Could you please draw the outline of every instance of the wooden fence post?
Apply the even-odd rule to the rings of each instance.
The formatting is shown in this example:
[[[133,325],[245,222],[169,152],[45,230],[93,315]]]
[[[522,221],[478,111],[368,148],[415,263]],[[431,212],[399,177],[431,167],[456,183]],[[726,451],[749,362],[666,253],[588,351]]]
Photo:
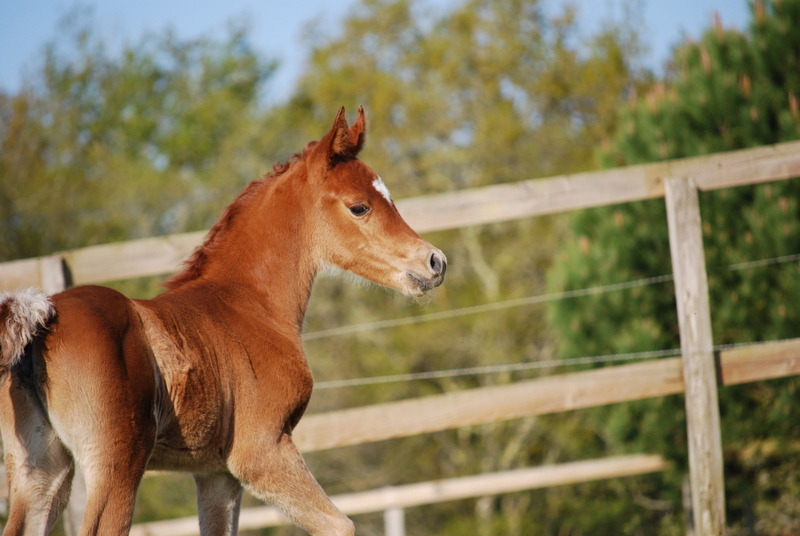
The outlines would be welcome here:
[[[404,509],[399,507],[390,507],[384,511],[384,516],[385,536],[406,536],[405,527],[405,516]]]
[[[41,290],[48,294],[53,294],[65,290],[70,284],[68,269],[64,257],[57,254],[52,256],[43,257],[39,260],[40,274],[40,286]]]
[[[386,536],[405,534],[405,521],[400,517],[405,508],[457,500],[606,479],[646,474],[666,470],[672,465],[659,455],[633,454],[622,456],[519,469],[381,488],[376,490],[359,492],[331,497],[334,504],[346,515],[357,515],[376,512],[386,512]],[[150,522],[131,526],[130,536],[196,536],[199,532],[199,519],[195,516],[185,518]],[[239,523],[239,531],[289,524],[289,520],[272,506],[242,508]]]
[[[665,182],[665,189],[671,256],[673,267],[683,363],[688,440],[690,478],[695,533],[707,536],[721,536],[725,534],[725,508],[721,437],[717,387],[717,374],[714,357],[706,270],[703,247],[698,195],[695,183],[689,177],[670,177]]]
[[[86,509],[87,503],[87,492],[85,479],[80,467],[76,465],[72,485],[69,501],[62,516],[65,532],[67,536],[78,536]]]

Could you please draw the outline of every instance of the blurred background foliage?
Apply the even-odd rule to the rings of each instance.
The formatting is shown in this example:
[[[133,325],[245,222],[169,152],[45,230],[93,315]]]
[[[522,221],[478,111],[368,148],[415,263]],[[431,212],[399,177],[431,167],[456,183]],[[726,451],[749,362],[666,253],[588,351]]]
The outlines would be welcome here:
[[[112,54],[93,30],[91,13],[75,11],[42,57],[36,76],[16,94],[0,93],[0,261],[29,257],[75,247],[207,228],[244,185],[327,131],[338,106],[366,106],[371,126],[362,159],[383,176],[396,198],[775,143],[800,138],[800,0],[754,1],[750,26],[738,32],[713,23],[699,41],[677,45],[666,73],[659,77],[640,67],[645,41],[634,5],[590,35],[576,25],[571,7],[550,15],[537,0],[464,0],[442,13],[420,0],[362,0],[336,32],[310,28],[310,61],[292,97],[268,106],[269,81],[279,64],[253,51],[246,27],[232,25],[224,38],[182,41],[169,31],[150,34]],[[685,535],[687,522],[681,499],[686,457],[682,398],[675,396],[591,410],[524,419],[310,454],[308,464],[330,494],[638,451],[664,454],[676,462],[675,469],[663,474],[553,488],[409,509],[405,517],[409,534]],[[429,234],[425,237],[448,253],[450,279],[424,304],[337,277],[321,276],[313,293],[305,332],[442,311],[671,273],[663,200]],[[305,347],[318,382],[393,374],[675,348],[679,346],[672,286],[668,284],[347,335],[309,338]],[[705,194],[701,197],[716,344],[798,337],[798,263],[731,270],[733,264],[800,253],[797,180]],[[791,379],[723,389],[720,393],[730,534],[782,535],[800,531],[797,380]],[[310,413],[502,383],[566,370],[564,368],[315,390]],[[193,484],[184,474],[144,479],[135,521],[190,515],[195,511]],[[148,297],[160,291],[160,278],[113,283],[134,297]],[[360,535],[383,534],[380,514],[356,518]],[[302,533],[284,526],[259,532],[284,536]]]

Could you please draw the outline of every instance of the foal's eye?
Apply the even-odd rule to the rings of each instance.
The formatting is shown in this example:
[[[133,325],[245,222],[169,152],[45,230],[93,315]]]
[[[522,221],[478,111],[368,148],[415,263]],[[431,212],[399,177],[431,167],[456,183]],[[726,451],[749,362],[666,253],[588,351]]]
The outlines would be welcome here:
[[[353,215],[358,217],[363,216],[369,212],[370,208],[366,205],[362,203],[359,203],[352,205],[348,208]]]

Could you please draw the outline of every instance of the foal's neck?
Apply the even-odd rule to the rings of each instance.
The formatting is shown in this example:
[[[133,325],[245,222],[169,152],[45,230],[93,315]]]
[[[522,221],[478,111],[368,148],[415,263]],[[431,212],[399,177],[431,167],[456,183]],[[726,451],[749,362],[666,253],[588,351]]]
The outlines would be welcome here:
[[[259,303],[273,322],[279,322],[299,335],[302,326],[312,286],[318,268],[314,262],[306,218],[312,217],[311,211],[302,202],[300,189],[306,184],[290,172],[252,182],[225,212],[209,233],[205,242],[191,257],[185,270],[168,283],[169,288],[177,289],[188,283],[193,287],[211,286],[234,290],[238,293],[245,293]]]

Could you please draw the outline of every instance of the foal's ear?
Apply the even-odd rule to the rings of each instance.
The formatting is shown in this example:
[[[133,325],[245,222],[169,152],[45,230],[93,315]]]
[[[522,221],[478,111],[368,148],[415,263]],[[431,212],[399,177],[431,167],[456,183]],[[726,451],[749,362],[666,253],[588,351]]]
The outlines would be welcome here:
[[[359,106],[356,120],[350,129],[350,140],[354,147],[355,155],[359,153],[363,147],[366,134],[366,119],[363,106]]]
[[[347,121],[345,115],[345,108],[341,107],[338,112],[331,130],[326,137],[330,136],[330,157],[334,157],[355,158],[363,146],[366,132],[366,121],[363,106],[359,106],[358,115],[356,120],[352,127],[348,127]]]

